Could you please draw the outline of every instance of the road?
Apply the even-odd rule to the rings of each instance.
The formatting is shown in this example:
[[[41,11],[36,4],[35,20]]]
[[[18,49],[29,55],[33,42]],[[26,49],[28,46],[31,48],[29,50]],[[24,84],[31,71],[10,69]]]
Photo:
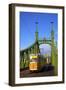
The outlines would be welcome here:
[[[20,73],[20,78],[23,77],[33,77],[46,76],[54,76],[55,75],[54,72],[54,68],[53,67],[49,67],[49,69],[46,69],[44,66],[40,72],[30,72],[30,70],[28,68],[24,70],[21,70]]]

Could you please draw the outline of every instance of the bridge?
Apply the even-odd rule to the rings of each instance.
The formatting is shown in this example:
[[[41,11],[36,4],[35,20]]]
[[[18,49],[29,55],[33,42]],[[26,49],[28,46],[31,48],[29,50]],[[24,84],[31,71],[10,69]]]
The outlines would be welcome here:
[[[43,39],[39,39],[38,35],[39,37],[38,30],[38,22],[36,22],[36,27],[35,38],[35,42],[27,48],[23,50],[20,51],[20,69],[28,68],[29,64],[29,59],[30,61],[29,56],[31,54],[35,54],[40,53],[40,50],[39,45],[43,44],[47,44],[51,45],[51,63],[55,68],[55,74],[57,74],[58,66],[58,56],[56,43],[54,39],[54,33],[53,22],[51,22],[51,34],[50,39],[46,39],[46,37]]]

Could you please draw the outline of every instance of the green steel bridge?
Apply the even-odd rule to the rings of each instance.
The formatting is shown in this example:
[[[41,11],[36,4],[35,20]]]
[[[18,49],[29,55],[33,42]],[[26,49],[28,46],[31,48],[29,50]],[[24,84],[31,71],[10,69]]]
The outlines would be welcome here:
[[[51,47],[51,63],[55,68],[55,72],[57,75],[58,65],[58,52],[55,40],[54,39],[54,33],[53,26],[53,22],[51,22],[52,27],[51,28],[51,35],[50,39],[45,39],[47,38],[41,39],[39,39],[38,34],[38,22],[36,22],[36,28],[35,37],[35,41],[32,45],[25,49],[20,51],[20,69],[23,69],[28,67],[29,65],[29,60],[30,62],[29,55],[31,54],[35,54],[40,53],[39,45],[44,44],[49,44]]]

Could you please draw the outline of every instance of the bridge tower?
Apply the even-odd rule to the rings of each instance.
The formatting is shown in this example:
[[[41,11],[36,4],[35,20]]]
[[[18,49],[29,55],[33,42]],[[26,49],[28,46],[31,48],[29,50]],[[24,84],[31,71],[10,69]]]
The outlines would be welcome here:
[[[35,36],[35,40],[38,41],[38,22],[36,22],[36,29]]]
[[[51,22],[51,62],[55,69],[55,74],[57,74],[57,59],[55,46],[54,37],[54,30],[53,26],[54,22]]]
[[[36,27],[35,38],[35,42],[36,42],[34,50],[36,55],[37,54],[40,52],[39,48],[38,37],[38,22],[36,22]]]
[[[51,61],[52,65],[54,65],[54,49],[53,51],[54,43],[54,35],[53,26],[53,22],[51,22],[51,58],[52,56]]]

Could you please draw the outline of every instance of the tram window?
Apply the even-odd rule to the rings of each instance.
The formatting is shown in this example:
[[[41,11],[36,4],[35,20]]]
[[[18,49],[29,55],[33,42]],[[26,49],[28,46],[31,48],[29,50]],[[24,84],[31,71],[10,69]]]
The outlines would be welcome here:
[[[37,62],[39,60],[37,59],[31,59],[30,62]]]

